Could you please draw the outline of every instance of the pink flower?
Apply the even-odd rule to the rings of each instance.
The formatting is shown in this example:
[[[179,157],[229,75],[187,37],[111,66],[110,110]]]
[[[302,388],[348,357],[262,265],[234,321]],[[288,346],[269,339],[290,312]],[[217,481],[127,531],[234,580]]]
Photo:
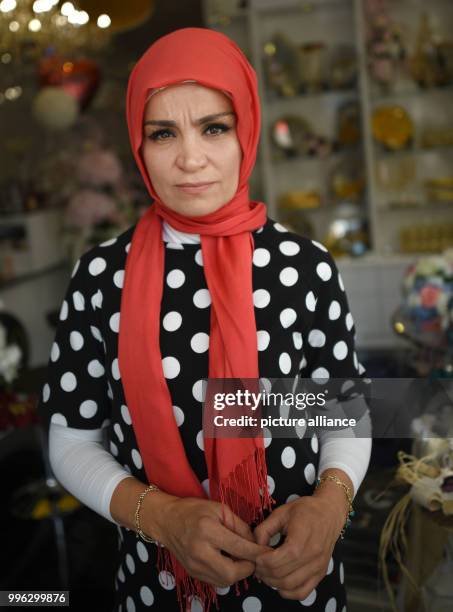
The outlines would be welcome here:
[[[428,308],[433,307],[436,305],[439,298],[442,293],[441,289],[432,285],[425,285],[420,292],[421,302],[423,306]]]
[[[79,181],[93,186],[110,185],[114,185],[118,183],[122,176],[122,169],[119,161],[115,154],[107,150],[97,150],[83,154],[77,165],[76,171]]]
[[[70,225],[81,228],[88,228],[104,220],[110,221],[116,218],[117,208],[115,200],[105,194],[86,189],[78,192],[70,198],[65,214],[66,220]]]

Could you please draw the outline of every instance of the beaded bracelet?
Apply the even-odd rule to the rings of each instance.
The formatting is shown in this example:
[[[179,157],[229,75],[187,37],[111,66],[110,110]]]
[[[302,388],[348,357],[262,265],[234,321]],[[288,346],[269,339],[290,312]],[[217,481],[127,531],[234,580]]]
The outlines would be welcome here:
[[[144,498],[148,492],[153,491],[159,491],[159,489],[156,485],[150,484],[140,495],[138,501],[135,513],[135,517],[136,535],[137,539],[140,537],[146,542],[155,544],[160,545],[155,539],[149,537],[143,532],[141,528],[139,514],[142,503]]]
[[[347,527],[351,524],[351,517],[355,516],[355,512],[352,505],[352,495],[349,486],[334,475],[327,475],[316,479],[316,488],[324,481],[328,479],[333,481],[337,484],[343,487],[348,501],[349,506],[345,524],[340,533],[340,538],[344,539],[345,532]]]

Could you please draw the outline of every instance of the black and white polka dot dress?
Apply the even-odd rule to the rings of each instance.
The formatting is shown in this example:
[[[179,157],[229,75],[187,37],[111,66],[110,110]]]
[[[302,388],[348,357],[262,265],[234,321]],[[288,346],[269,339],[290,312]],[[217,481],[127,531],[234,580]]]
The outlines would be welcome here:
[[[147,482],[124,394],[118,364],[118,339],[121,295],[126,258],[135,225],[118,237],[96,246],[83,255],[74,269],[61,309],[59,322],[51,353],[39,408],[50,418],[69,427],[88,429],[107,427],[111,454],[137,479]],[[309,377],[315,372],[317,376],[356,377],[361,373],[354,345],[355,330],[341,278],[331,256],[321,244],[287,231],[268,217],[266,224],[254,232],[253,291],[258,340],[260,377]],[[210,322],[210,296],[203,271],[201,244],[166,244],[164,293],[161,306],[160,339],[164,370],[173,402],[174,413],[189,461],[203,486],[207,488],[207,469],[203,452],[202,421],[202,379],[207,378]],[[114,611],[160,610],[167,612],[179,611],[172,575],[158,575],[156,568],[156,547],[137,539],[135,532],[118,526],[120,562],[115,579],[116,597]],[[281,611],[343,612],[347,609],[341,539],[334,548],[325,576],[304,601],[283,599],[277,591],[251,577],[248,590],[237,597],[233,588],[218,589],[220,610],[240,612]],[[318,437],[302,433],[299,439],[265,438],[270,491],[279,505],[300,496],[310,495],[314,490],[319,458]],[[200,601],[193,600],[192,612],[202,612]]]

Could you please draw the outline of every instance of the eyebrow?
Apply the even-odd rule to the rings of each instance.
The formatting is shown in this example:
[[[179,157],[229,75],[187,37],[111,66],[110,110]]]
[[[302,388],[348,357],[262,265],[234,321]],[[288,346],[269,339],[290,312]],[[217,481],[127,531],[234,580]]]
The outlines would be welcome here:
[[[235,112],[223,112],[221,113],[213,114],[205,116],[194,121],[196,125],[201,125],[207,122],[212,121],[221,117],[229,115],[234,115],[235,117]],[[144,125],[151,125],[169,127],[173,127],[177,126],[177,122],[170,120],[149,120],[145,122],[144,121]]]

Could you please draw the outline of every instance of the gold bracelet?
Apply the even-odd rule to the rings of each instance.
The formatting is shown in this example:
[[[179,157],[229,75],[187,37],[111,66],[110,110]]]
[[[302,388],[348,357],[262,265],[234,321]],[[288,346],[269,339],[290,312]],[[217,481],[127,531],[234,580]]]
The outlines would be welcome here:
[[[352,505],[352,494],[349,486],[341,480],[335,475],[328,475],[326,476],[322,476],[316,479],[316,489],[324,480],[331,480],[342,487],[344,489],[348,502],[348,511],[345,524],[341,531],[340,536],[341,539],[344,539],[345,530],[351,523],[350,517],[354,516],[355,512]]]
[[[157,491],[161,490],[155,485],[151,484],[140,494],[138,501],[135,513],[135,517],[136,537],[140,537],[146,542],[155,544],[159,545],[158,541],[154,539],[149,537],[142,531],[140,523],[140,519],[139,515],[141,507],[143,500],[147,493],[151,491]]]

